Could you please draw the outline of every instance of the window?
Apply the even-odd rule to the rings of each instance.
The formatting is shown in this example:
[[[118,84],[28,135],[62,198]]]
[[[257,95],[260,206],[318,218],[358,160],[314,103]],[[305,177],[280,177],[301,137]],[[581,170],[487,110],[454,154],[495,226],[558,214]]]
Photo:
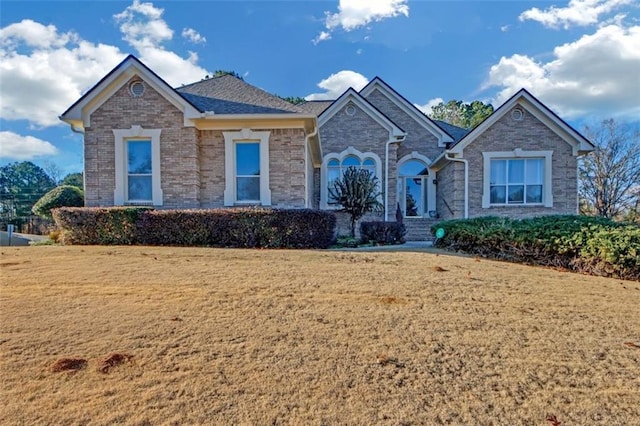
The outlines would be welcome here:
[[[346,170],[351,167],[368,170],[375,176],[380,178],[381,170],[381,163],[379,157],[375,154],[370,152],[362,153],[350,146],[348,149],[339,154],[330,154],[325,157],[321,173],[322,179],[321,204],[322,208],[338,207],[335,201],[331,199],[328,190],[335,180],[339,179]]]
[[[132,202],[152,202],[152,145],[150,140],[127,140],[127,201]]]
[[[542,203],[543,173],[544,159],[514,159],[512,160],[491,160],[491,173],[490,192],[491,204],[523,204]]]
[[[271,193],[269,187],[269,138],[270,132],[266,131],[257,132],[249,129],[244,129],[237,132],[223,132],[225,140],[225,179],[224,206],[231,206],[241,204],[252,204],[271,205]]]
[[[161,129],[144,129],[140,126],[135,125],[128,129],[114,129],[115,145],[115,176],[114,205],[138,204],[162,206],[163,202],[163,195],[161,187],[160,144]]]
[[[237,199],[238,202],[260,202],[260,144],[256,142],[238,142],[234,145],[236,150],[235,155]]]
[[[354,167],[358,169],[364,169],[370,171],[374,177],[376,174],[376,164],[374,159],[370,158],[366,158],[363,160],[353,155],[349,155],[342,160],[342,162],[336,159],[330,160],[327,164],[328,187],[332,186],[334,181],[339,179],[349,167]],[[336,205],[335,201],[329,196],[328,204],[332,205]]]
[[[515,150],[511,152],[483,153],[484,159],[484,184],[483,207],[507,205],[543,205],[552,208],[551,167],[552,151],[529,151]]]
[[[427,198],[428,169],[425,163],[416,159],[411,159],[401,164],[399,170],[399,178],[401,207],[405,217],[423,217],[427,211]]]

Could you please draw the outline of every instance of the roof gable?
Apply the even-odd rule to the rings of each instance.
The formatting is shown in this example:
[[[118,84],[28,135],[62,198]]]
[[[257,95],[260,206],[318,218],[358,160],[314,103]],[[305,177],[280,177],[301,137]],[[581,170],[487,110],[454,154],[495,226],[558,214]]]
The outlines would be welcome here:
[[[454,142],[454,138],[445,130],[419,110],[410,102],[380,78],[380,77],[376,77],[359,92],[365,98],[377,90],[386,97],[405,113],[436,137],[438,141],[438,146],[443,147],[448,143]]]
[[[327,108],[322,112],[318,118],[318,126],[321,127],[326,123],[339,111],[345,106],[351,102],[356,105],[384,128],[389,131],[390,140],[403,140],[406,135],[406,133],[388,117],[380,111],[357,92],[353,88],[349,88]]]
[[[73,127],[79,129],[90,127],[90,116],[95,111],[133,77],[137,76],[164,97],[184,114],[184,126],[192,126],[188,119],[200,116],[201,111],[194,105],[178,93],[165,81],[133,55],[129,55],[89,90],[60,116],[61,120],[67,122]]]
[[[521,89],[497,109],[488,117],[458,142],[449,149],[449,153],[462,155],[464,148],[470,144],[480,135],[516,106],[520,106],[530,113],[554,132],[564,141],[572,146],[574,156],[582,155],[591,151],[595,148],[591,142],[552,111],[525,89]]]

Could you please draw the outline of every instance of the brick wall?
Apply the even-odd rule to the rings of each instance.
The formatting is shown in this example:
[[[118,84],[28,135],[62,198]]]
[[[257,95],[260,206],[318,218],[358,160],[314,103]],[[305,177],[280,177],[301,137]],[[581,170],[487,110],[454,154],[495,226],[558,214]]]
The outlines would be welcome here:
[[[224,207],[225,173],[225,143],[222,131],[216,130],[202,130],[200,133],[200,143],[199,147],[200,157],[200,191],[201,207],[206,208]]]
[[[531,114],[526,111],[521,121],[513,120],[509,111],[464,150],[464,158],[469,159],[469,189],[470,217],[491,215],[517,217],[527,217],[551,214],[575,214],[577,210],[577,158],[572,155],[572,147],[550,129]],[[511,151],[516,148],[529,151],[548,150],[553,150],[552,169],[553,207],[533,206],[517,206],[482,208],[483,182],[483,151]]]
[[[196,207],[199,203],[199,185],[197,159],[197,130],[183,126],[183,114],[148,84],[142,97],[133,97],[129,92],[129,81],[90,115],[91,126],[85,129],[85,205],[90,206],[109,206],[114,204],[115,174],[115,141],[112,129],[129,129],[135,124],[147,129],[162,129],[160,143],[162,187],[165,207]]]
[[[269,157],[270,167],[269,173],[272,207],[305,208],[305,167],[304,154],[305,135],[303,129],[251,129],[257,131],[269,131]],[[224,206],[225,173],[225,144],[223,131],[215,130],[201,130],[200,135],[200,190],[201,208],[215,208]]]
[[[346,106],[339,111],[328,121],[320,129],[323,152],[325,156],[330,153],[339,153],[351,146],[361,152],[372,152],[379,156],[381,163],[381,176],[378,176],[381,191],[384,199],[385,153],[385,146],[389,138],[389,131],[382,126],[356,105],[352,105],[356,108],[356,113],[352,116],[346,115],[345,110]],[[395,206],[395,159],[397,144],[390,145],[389,165],[390,177],[389,194],[390,203]],[[320,184],[318,184],[318,195],[320,188]]]
[[[269,147],[270,151],[270,183],[272,198],[273,207],[305,208],[305,135],[303,129],[272,129],[270,135]]]
[[[374,90],[365,98],[407,133],[406,138],[398,148],[398,160],[414,151],[415,151],[433,160],[442,153],[443,148],[438,147],[437,138],[413,118],[405,112],[378,90]]]
[[[437,174],[436,210],[440,220],[445,220],[464,218],[464,165],[459,162],[448,162]]]

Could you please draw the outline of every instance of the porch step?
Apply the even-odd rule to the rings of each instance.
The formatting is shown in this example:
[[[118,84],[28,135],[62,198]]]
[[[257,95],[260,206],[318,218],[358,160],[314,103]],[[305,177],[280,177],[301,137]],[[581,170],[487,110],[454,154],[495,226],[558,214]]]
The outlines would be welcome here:
[[[410,218],[403,221],[407,231],[405,238],[408,241],[433,241],[434,238],[430,230],[431,226],[438,222],[438,219],[419,218]]]

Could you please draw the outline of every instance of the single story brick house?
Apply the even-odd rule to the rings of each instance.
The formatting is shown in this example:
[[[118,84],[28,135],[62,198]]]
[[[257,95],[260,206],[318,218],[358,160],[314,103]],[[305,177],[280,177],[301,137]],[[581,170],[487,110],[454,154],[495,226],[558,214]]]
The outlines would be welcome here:
[[[60,116],[75,131],[84,133],[85,204],[91,206],[151,205],[160,208],[209,208],[255,205],[289,208],[338,209],[329,198],[327,187],[348,166],[370,169],[379,179],[384,209],[378,220],[395,220],[398,205],[408,230],[407,239],[428,239],[428,226],[439,220],[494,215],[514,217],[577,213],[577,158],[595,149],[589,141],[523,88],[472,131],[430,119],[377,76],[362,90],[347,89],[336,101],[311,101],[296,106],[230,75],[210,78],[174,89],[133,55],[126,58]]]

